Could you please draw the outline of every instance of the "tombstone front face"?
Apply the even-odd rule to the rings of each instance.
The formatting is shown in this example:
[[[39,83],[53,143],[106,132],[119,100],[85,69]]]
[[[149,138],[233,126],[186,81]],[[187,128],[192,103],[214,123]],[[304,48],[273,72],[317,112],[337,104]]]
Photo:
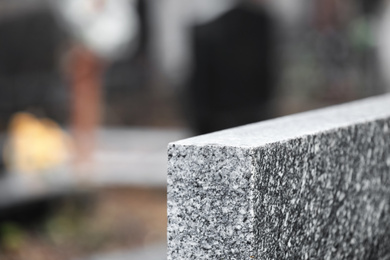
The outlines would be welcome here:
[[[379,97],[330,108],[277,119],[180,141],[169,145],[168,182],[168,259],[366,259],[386,259],[390,257],[390,95]]]
[[[252,178],[254,170],[252,162],[248,157],[254,158],[254,152],[232,147],[219,147],[207,146],[201,147],[191,146],[185,147],[172,145],[169,149],[170,163],[168,173],[168,212],[169,217],[168,221],[169,259],[217,259],[221,257],[234,257],[239,258],[245,255],[247,259],[254,254],[252,245],[255,241],[254,232],[254,218],[253,205],[254,200],[252,193],[254,187]]]

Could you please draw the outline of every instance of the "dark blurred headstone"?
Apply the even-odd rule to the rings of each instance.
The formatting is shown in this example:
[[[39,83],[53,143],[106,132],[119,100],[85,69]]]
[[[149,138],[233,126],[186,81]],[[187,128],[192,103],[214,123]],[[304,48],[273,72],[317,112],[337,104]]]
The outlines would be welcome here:
[[[369,15],[377,13],[380,9],[381,5],[383,5],[384,0],[360,0],[361,7],[364,14]]]
[[[58,25],[50,10],[46,9],[40,10],[1,20],[0,29],[0,128],[4,128],[13,113],[31,108],[43,111],[47,116],[51,117],[60,122],[64,122],[66,117],[66,93],[59,69],[59,59],[61,50],[65,37],[63,30]]]
[[[268,13],[259,6],[242,4],[229,11],[212,22],[194,28],[194,53],[195,67],[189,89],[190,111],[192,115],[192,125],[196,133],[200,134],[266,119],[271,117],[267,105],[274,87],[275,62],[274,41],[273,35],[274,31],[272,20]]]

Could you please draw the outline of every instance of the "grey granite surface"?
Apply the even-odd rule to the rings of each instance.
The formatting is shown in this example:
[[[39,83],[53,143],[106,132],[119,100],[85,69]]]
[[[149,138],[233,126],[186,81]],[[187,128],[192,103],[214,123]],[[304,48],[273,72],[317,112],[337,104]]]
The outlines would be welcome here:
[[[342,105],[262,122],[171,143],[168,148],[168,260],[195,259],[390,259],[390,94]]]

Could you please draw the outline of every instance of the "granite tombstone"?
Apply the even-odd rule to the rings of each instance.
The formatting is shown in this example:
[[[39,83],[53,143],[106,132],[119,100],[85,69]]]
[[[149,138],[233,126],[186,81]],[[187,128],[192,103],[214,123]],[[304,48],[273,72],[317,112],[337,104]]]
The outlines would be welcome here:
[[[377,97],[328,108],[280,118],[191,138],[168,144],[168,259],[353,259],[390,259],[390,94]]]

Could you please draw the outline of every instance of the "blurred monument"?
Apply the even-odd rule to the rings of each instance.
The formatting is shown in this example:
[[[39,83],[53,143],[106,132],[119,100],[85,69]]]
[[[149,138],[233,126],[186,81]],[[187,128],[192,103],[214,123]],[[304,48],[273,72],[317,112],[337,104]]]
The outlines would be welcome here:
[[[191,124],[193,129],[197,134],[201,134],[263,120],[268,119],[271,115],[268,105],[275,83],[275,61],[273,20],[263,6],[255,1],[244,1],[211,22],[194,27],[193,35],[194,45],[194,68],[188,92],[190,102]]]
[[[9,122],[13,114],[20,111],[32,110],[56,120],[57,122],[64,123],[66,111],[66,100],[65,89],[58,68],[58,62],[64,38],[64,34],[50,10],[41,6],[25,8],[13,7],[13,3],[1,1],[0,18],[0,127],[0,131],[6,130]]]

